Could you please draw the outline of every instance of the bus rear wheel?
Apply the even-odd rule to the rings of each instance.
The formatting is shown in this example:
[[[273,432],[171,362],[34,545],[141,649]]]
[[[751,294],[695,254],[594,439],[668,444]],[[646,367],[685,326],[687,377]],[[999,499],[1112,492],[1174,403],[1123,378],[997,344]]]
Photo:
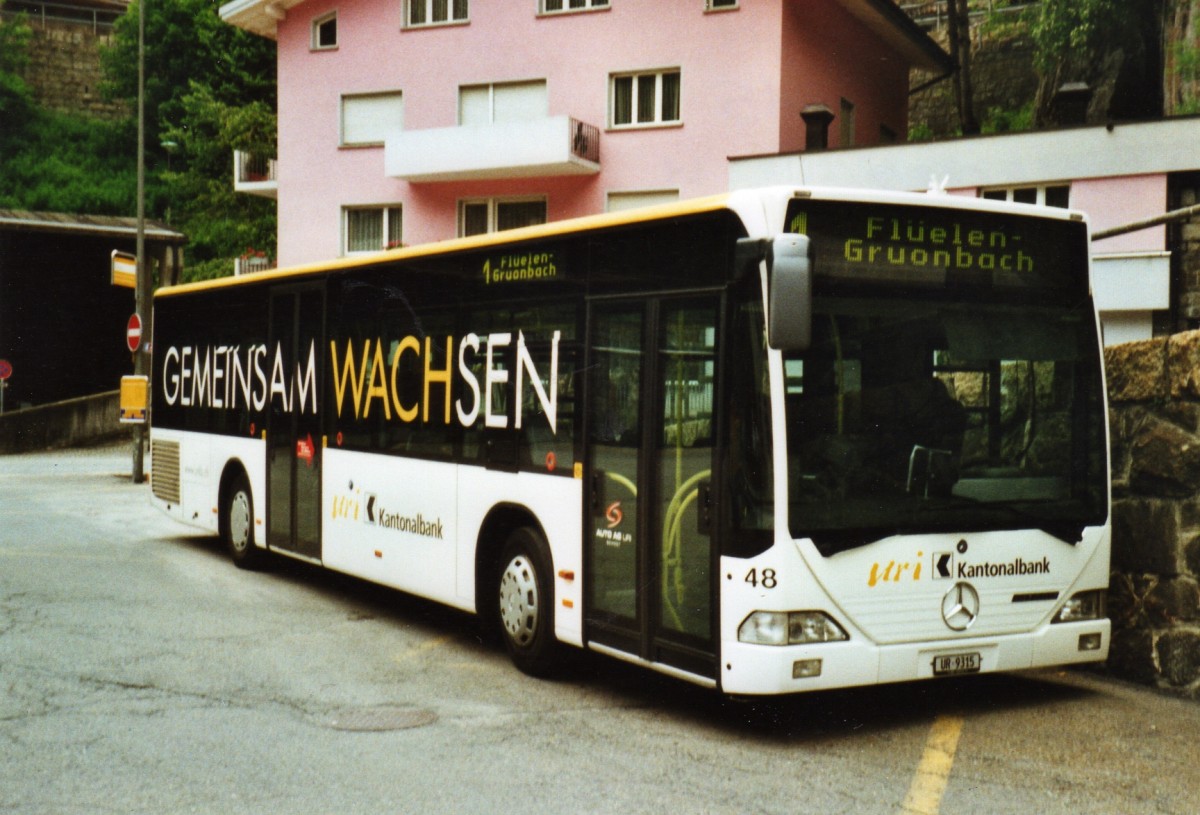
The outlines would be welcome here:
[[[522,526],[511,533],[502,549],[496,589],[501,634],[510,657],[518,669],[529,675],[543,677],[551,673],[556,660],[557,642],[553,630],[553,586],[550,576],[550,558],[547,544],[538,531]]]
[[[262,564],[262,553],[255,544],[254,535],[254,517],[252,496],[248,480],[244,473],[236,476],[225,493],[221,509],[221,534],[226,548],[234,564],[242,569],[256,569]]]

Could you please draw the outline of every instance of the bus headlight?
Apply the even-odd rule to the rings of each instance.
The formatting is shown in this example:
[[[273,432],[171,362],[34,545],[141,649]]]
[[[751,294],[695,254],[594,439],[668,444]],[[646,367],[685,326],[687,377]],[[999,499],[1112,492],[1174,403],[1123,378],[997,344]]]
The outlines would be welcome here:
[[[1053,619],[1052,623],[1066,623],[1102,619],[1106,614],[1106,593],[1103,589],[1078,593],[1074,595],[1066,602]]]
[[[739,642],[764,645],[789,645],[841,641],[849,639],[847,633],[824,612],[815,611],[777,612],[757,611],[748,616],[739,627],[738,636]]]

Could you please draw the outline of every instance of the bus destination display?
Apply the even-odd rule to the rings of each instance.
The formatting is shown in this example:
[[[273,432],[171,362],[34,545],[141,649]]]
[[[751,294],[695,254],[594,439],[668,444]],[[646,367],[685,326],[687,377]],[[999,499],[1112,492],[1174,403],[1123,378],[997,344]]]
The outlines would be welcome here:
[[[787,222],[789,231],[805,234],[812,238],[816,273],[820,277],[924,286],[981,286],[990,288],[1065,291],[1087,283],[1081,269],[1072,268],[1086,234],[1082,222],[1053,221],[995,213],[944,208],[795,200],[789,207]]]

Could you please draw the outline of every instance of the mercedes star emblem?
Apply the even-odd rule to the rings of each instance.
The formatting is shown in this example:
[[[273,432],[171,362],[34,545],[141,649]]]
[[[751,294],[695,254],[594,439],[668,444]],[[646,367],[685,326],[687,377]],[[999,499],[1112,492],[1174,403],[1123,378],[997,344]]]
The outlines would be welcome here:
[[[948,627],[956,631],[964,631],[971,627],[977,618],[980,610],[980,600],[978,592],[969,583],[959,582],[954,585],[943,598],[942,605],[942,612],[943,618]]]

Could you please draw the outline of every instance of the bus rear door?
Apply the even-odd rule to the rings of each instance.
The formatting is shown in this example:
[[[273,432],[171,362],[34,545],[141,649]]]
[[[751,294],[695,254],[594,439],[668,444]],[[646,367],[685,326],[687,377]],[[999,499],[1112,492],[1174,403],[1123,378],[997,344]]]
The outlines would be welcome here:
[[[321,558],[321,464],[323,453],[318,401],[321,397],[324,321],[324,292],[320,286],[281,287],[272,293],[267,361],[270,368],[266,373],[271,389],[267,434],[267,542],[270,548],[315,561]]]

